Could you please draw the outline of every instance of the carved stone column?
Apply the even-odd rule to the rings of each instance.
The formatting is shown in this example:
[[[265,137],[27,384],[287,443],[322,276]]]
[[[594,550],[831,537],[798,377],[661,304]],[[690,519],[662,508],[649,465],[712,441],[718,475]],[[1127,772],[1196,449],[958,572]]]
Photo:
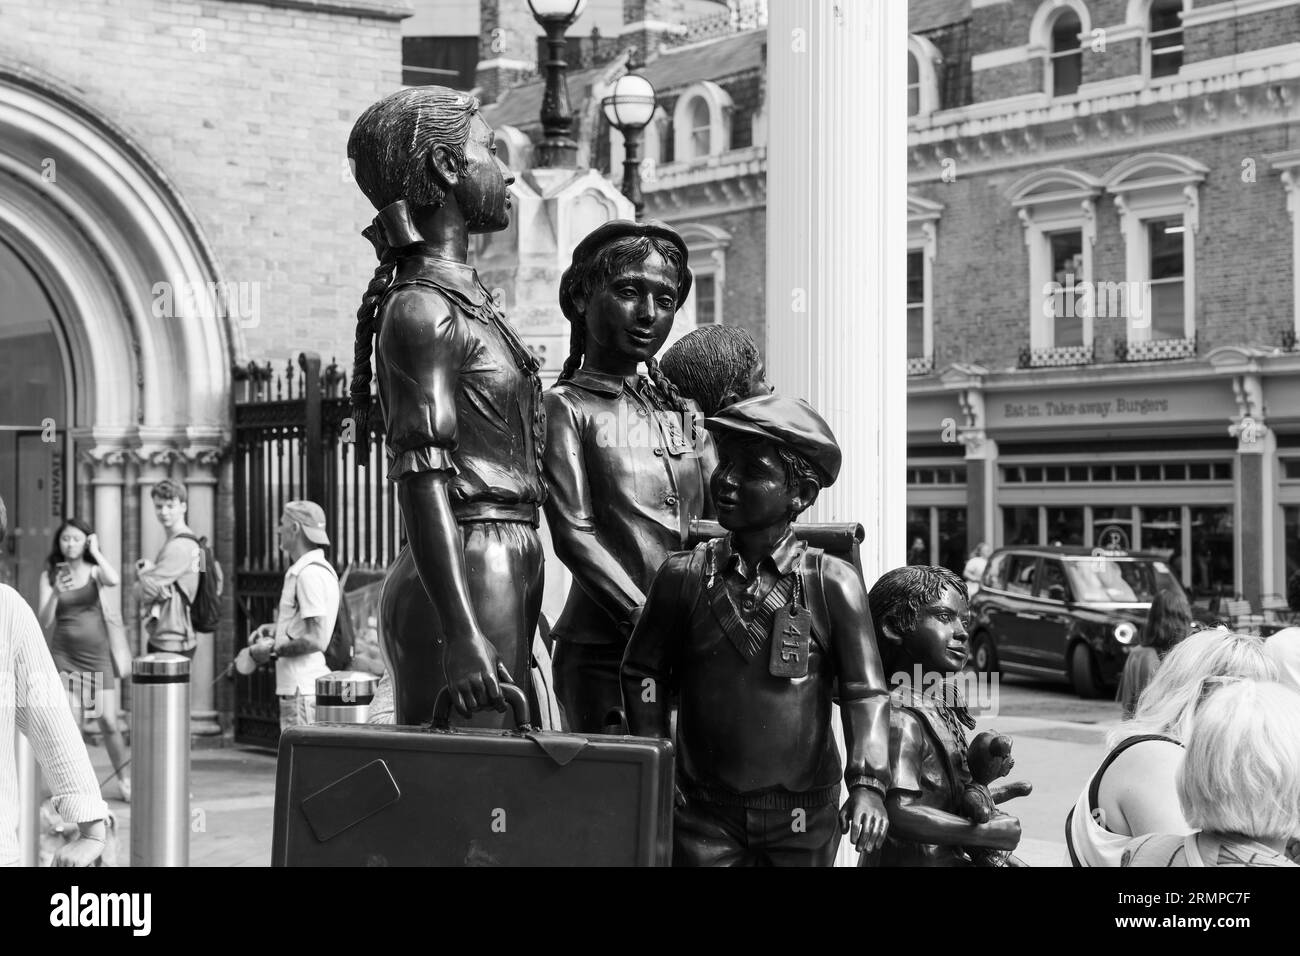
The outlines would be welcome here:
[[[226,448],[214,442],[199,440],[187,447],[184,452],[186,467],[185,481],[189,500],[188,523],[196,535],[207,538],[215,554],[217,521],[215,506],[218,469]],[[197,647],[191,670],[191,733],[195,736],[215,736],[221,733],[213,684],[217,671],[215,634],[196,633]]]

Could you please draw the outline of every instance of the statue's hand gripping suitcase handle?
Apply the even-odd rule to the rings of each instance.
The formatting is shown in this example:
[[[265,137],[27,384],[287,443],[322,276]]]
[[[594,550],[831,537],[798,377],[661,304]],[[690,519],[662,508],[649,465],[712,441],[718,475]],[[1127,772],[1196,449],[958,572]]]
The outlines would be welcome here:
[[[513,714],[517,730],[524,732],[531,730],[529,705],[525,694],[517,685],[501,680],[499,684],[502,694]],[[431,725],[434,730],[449,730],[452,700],[449,688],[443,687],[436,698]]]

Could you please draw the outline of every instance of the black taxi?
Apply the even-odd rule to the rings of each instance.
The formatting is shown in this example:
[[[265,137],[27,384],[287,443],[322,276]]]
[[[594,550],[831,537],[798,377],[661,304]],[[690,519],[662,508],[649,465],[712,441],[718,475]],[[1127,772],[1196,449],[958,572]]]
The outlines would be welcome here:
[[[1145,552],[1108,550],[1063,546],[1015,546],[997,550],[988,561],[978,592],[971,599],[971,661],[976,670],[1067,680],[1081,697],[1099,697],[1118,681],[1130,648],[1135,646],[1155,594],[1162,590],[1183,590],[1161,555]]]

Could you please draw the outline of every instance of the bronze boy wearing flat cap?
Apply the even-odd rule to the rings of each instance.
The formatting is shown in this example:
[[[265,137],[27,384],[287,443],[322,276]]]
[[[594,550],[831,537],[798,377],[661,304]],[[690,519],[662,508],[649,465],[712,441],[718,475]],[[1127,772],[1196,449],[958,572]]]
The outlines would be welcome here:
[[[633,734],[668,737],[670,695],[678,693],[678,782],[682,800],[674,816],[675,865],[831,865],[843,831],[864,851],[881,844],[888,824],[883,800],[890,784],[888,757],[889,699],[862,583],[851,565],[798,542],[790,525],[838,475],[841,453],[827,424],[805,402],[768,394],[732,404],[705,422],[717,439],[719,463],[710,483],[718,519],[730,534],[669,558],[655,577],[620,670],[624,701]],[[836,814],[842,766],[831,728],[832,688],[837,679],[848,758],[843,774],[850,795]]]
[[[555,659],[556,688],[570,730],[589,734],[601,731],[621,702],[618,673],[624,646],[643,604],[651,578],[667,555],[683,547],[686,524],[706,511],[705,488],[711,457],[703,455],[705,431],[694,428],[694,405],[681,398],[654,361],[691,286],[686,247],[678,233],[663,224],[614,221],[599,226],[578,245],[560,283],[560,304],[571,325],[571,351],[556,385],[546,393],[547,429],[545,473],[549,491],[546,514],[556,553],[574,575],[574,584],[553,630],[558,643]]]
[[[358,185],[379,212],[366,234],[381,259],[359,308],[352,389],[359,439],[366,439],[373,348],[385,428],[390,480],[395,481],[408,541],[388,573],[380,603],[381,632],[393,679],[397,723],[412,724],[430,720],[438,693],[445,684],[462,715],[489,704],[504,709],[499,680],[527,677],[531,646],[542,597],[543,551],[536,529],[544,493],[541,466],[544,420],[537,364],[467,262],[469,234],[503,230],[508,224],[510,174],[495,156],[494,135],[471,96],[437,86],[399,90],[370,107],[356,122],[347,145]]]

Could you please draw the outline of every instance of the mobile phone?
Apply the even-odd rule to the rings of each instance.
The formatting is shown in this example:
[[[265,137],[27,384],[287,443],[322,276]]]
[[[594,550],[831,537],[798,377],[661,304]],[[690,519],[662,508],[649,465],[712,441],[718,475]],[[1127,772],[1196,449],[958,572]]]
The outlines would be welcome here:
[[[67,562],[58,562],[56,565],[56,575],[59,576],[70,577],[71,573],[70,564]]]

